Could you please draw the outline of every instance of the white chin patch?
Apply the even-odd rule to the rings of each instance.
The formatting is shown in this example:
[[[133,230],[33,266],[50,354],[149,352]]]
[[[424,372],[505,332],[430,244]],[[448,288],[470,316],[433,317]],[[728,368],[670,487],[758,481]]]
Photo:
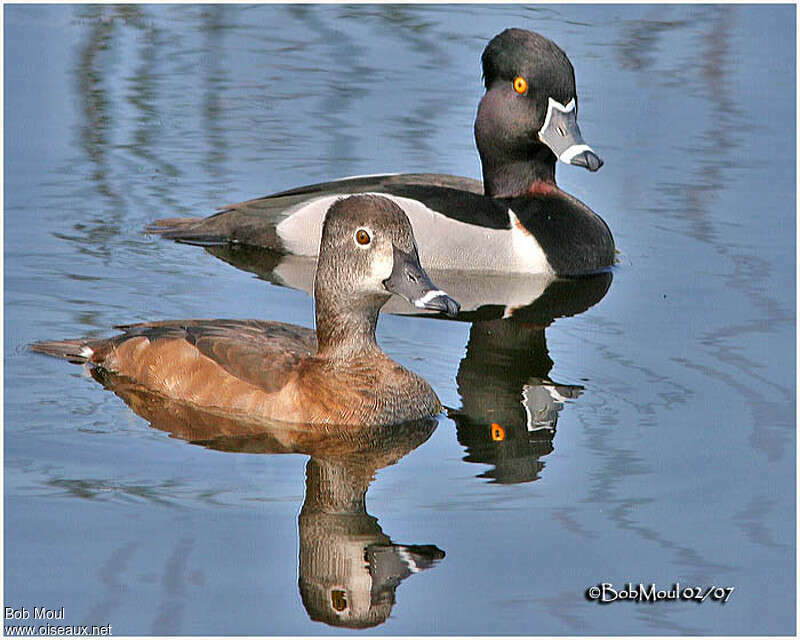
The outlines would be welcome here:
[[[445,296],[447,295],[444,291],[440,290],[432,290],[427,292],[424,296],[414,301],[414,305],[419,308],[424,308],[426,304],[435,298],[441,296]]]

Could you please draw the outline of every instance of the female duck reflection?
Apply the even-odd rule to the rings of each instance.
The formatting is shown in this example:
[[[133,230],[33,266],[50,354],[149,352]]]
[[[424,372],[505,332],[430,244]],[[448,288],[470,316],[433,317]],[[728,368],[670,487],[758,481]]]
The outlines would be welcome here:
[[[427,440],[438,425],[435,417],[392,425],[364,425],[316,427],[259,421],[223,416],[165,398],[106,370],[96,368],[91,370],[93,377],[118,395],[136,412],[157,428],[194,444],[221,451],[271,454],[294,453],[312,456],[307,464],[305,499],[298,518],[299,538],[299,591],[310,619],[341,627],[362,628],[375,626],[387,620],[394,605],[396,588],[408,576],[431,567],[446,554],[435,545],[406,545],[393,543],[366,509],[366,493],[378,469],[392,465]]]

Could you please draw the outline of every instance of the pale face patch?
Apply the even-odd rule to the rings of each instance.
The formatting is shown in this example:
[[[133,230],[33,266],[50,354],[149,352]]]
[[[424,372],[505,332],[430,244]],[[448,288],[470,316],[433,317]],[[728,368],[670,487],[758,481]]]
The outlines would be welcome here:
[[[419,573],[420,571],[412,555],[406,551],[405,547],[399,546],[396,549],[399,556],[404,561],[411,573]]]
[[[394,266],[394,261],[392,245],[389,241],[388,243],[382,243],[378,246],[373,246],[374,253],[373,254],[370,267],[370,273],[371,279],[377,283],[381,290],[384,290],[382,282],[391,276]],[[375,245],[373,242],[370,246]]]

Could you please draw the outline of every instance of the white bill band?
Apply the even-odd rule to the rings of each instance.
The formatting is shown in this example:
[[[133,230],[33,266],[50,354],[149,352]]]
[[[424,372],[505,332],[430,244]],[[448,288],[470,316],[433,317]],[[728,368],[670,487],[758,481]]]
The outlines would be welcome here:
[[[432,290],[427,292],[424,296],[414,301],[414,305],[419,308],[424,308],[426,304],[435,298],[441,296],[447,296],[446,292],[439,290]]]
[[[559,156],[559,160],[567,164],[570,164],[572,159],[576,156],[585,151],[589,151],[594,153],[590,146],[585,144],[580,144],[576,145],[572,145],[567,149]]]

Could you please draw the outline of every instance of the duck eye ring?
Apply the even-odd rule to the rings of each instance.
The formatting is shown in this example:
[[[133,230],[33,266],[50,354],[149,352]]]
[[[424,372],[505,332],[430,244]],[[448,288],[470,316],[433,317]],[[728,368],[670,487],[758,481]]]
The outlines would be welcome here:
[[[526,79],[522,76],[518,76],[514,79],[513,84],[514,90],[519,94],[523,95],[527,92],[528,88],[528,84]]]
[[[371,237],[368,231],[360,227],[356,232],[354,237],[357,244],[363,246],[368,245],[371,241]]]

